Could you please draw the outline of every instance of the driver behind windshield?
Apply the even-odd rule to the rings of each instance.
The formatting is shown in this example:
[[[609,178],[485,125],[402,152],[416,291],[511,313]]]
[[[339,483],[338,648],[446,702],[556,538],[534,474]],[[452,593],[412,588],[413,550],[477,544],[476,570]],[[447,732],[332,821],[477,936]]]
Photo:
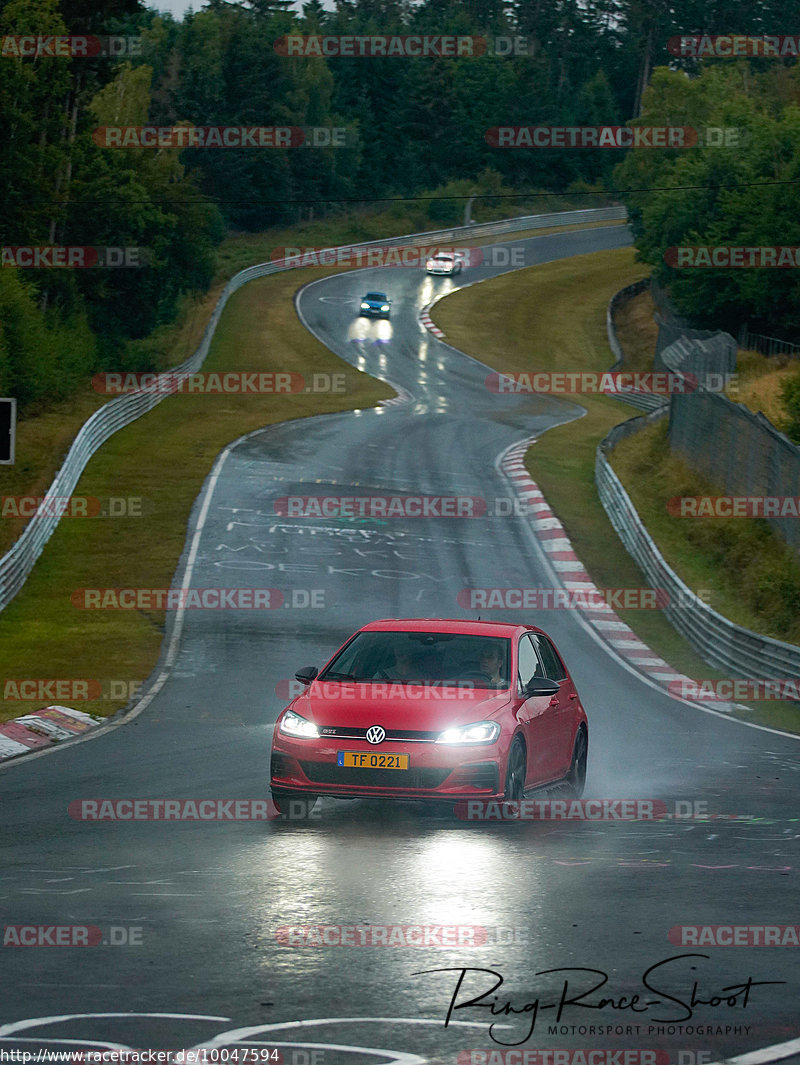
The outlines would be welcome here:
[[[501,672],[503,665],[504,656],[499,646],[495,643],[486,643],[482,648],[479,656],[480,670],[489,676],[493,684],[501,686],[504,682]]]

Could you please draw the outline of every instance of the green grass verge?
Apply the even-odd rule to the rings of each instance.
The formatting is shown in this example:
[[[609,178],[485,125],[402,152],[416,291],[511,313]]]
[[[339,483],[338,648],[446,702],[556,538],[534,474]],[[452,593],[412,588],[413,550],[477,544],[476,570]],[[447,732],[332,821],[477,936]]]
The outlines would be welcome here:
[[[707,586],[714,581],[714,609],[738,624],[779,640],[800,644],[800,560],[764,520],[713,517],[679,518],[667,513],[666,501],[675,497],[725,495],[724,490],[699,476],[684,460],[670,452],[666,422],[658,423],[620,442],[612,454],[615,471],[626,486],[645,525],[680,577],[691,586]],[[719,573],[735,574],[733,580],[718,580]]]
[[[318,275],[317,271],[296,271],[249,283],[231,298],[218,326],[204,370],[287,371],[302,373],[346,373],[346,394],[246,395],[178,395],[166,398],[157,408],[114,435],[89,462],[75,494],[98,497],[131,497],[143,500],[142,516],[111,518],[63,518],[22,591],[0,615],[1,720],[13,719],[55,698],[26,703],[7,698],[9,680],[67,678],[141,683],[155,667],[164,633],[164,612],[76,609],[70,598],[75,589],[105,587],[169,588],[184,544],[191,506],[218,453],[227,443],[249,431],[289,419],[368,406],[395,394],[391,388],[343,363],[305,330],[295,315],[292,297],[297,288]],[[65,704],[103,715],[113,713],[129,700],[122,698]]]
[[[633,249],[618,249],[527,268],[450,295],[435,305],[432,317],[447,336],[448,342],[494,367],[498,372],[604,370],[614,362],[604,329],[607,305],[613,293],[644,276],[643,267],[635,262]],[[586,395],[574,398],[588,411],[582,419],[548,430],[530,449],[525,460],[528,470],[563,523],[577,553],[598,587],[640,587],[647,584],[642,574],[621,543],[598,498],[594,482],[595,447],[614,425],[637,414],[632,407],[608,397]],[[656,652],[680,672],[692,677],[722,679],[723,675],[706,664],[658,611],[618,610],[620,617]],[[746,719],[792,731],[800,731],[800,713],[793,703],[751,703]],[[694,580],[684,578],[693,590],[708,589],[714,606],[728,575],[718,569],[696,573]],[[649,483],[644,476],[637,488],[646,492]],[[656,500],[663,507],[663,495]]]

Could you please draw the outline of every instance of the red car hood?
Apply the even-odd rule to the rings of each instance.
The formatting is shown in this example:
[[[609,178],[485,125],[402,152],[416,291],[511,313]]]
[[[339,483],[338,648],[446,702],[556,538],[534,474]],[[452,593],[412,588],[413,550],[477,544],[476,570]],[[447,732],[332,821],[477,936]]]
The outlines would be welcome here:
[[[433,731],[459,724],[467,724],[492,717],[509,702],[509,692],[474,689],[426,688],[418,685],[384,684],[337,685],[331,682],[315,683],[292,703],[292,710],[321,727],[348,726],[355,728],[368,728],[373,725],[394,729]]]

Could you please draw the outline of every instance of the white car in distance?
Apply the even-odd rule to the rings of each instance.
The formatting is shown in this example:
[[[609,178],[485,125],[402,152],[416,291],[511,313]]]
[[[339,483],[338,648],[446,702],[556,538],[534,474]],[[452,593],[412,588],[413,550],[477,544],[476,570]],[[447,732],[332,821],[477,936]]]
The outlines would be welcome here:
[[[441,252],[435,254],[427,259],[426,264],[426,273],[430,275],[439,275],[450,276],[461,272],[463,264],[462,257],[447,253]]]

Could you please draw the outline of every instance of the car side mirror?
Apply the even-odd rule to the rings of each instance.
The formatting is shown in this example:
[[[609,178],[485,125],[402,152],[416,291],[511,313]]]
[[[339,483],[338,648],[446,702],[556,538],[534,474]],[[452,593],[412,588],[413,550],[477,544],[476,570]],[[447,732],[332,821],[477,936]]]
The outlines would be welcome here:
[[[317,667],[311,666],[304,667],[295,673],[295,679],[304,684],[310,685],[317,676],[319,671],[318,671]]]
[[[528,697],[537,696],[555,696],[560,690],[560,685],[555,681],[545,677],[535,677],[525,686],[524,693]]]

